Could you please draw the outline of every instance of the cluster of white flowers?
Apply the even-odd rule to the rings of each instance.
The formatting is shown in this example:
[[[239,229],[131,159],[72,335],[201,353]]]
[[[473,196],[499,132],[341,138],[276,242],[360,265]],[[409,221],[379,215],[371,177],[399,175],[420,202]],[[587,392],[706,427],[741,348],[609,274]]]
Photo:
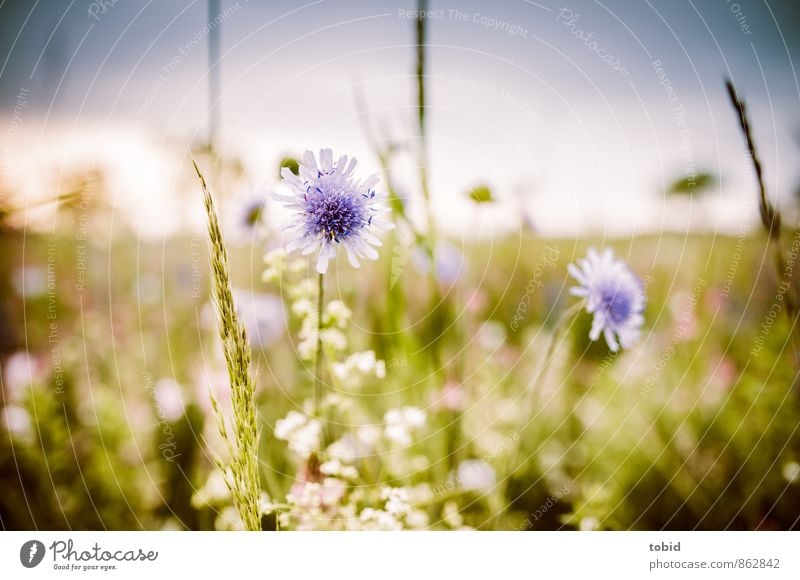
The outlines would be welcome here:
[[[277,421],[275,426],[274,433],[275,437],[288,443],[290,449],[305,459],[313,452],[318,451],[321,443],[321,437],[322,425],[320,421],[314,418],[310,418],[304,414],[296,411],[290,411],[285,418]]]
[[[321,482],[302,482],[298,485],[294,486],[292,491],[287,496],[287,500],[292,503],[318,515],[321,516],[323,511],[335,508],[344,495],[346,490],[346,484],[337,478],[328,477]]]
[[[384,437],[388,440],[400,446],[407,446],[411,444],[412,440],[412,433],[424,426],[427,418],[426,413],[422,410],[416,407],[407,406],[397,409],[391,409],[385,413],[384,420],[386,425],[384,431]]]
[[[302,360],[309,361],[315,359],[319,328],[317,306],[318,292],[315,282],[307,278],[295,279],[291,276],[285,280],[287,274],[297,274],[307,269],[307,262],[301,259],[287,262],[286,252],[282,249],[268,252],[264,259],[266,267],[262,277],[266,282],[286,284],[284,288],[290,301],[290,310],[300,323],[300,329],[298,335],[297,353]],[[321,335],[323,347],[327,352],[337,356],[348,348],[347,340],[343,332],[350,320],[351,312],[341,300],[334,300],[327,304],[322,319],[322,331]]]
[[[377,359],[374,351],[370,350],[366,351],[353,353],[342,362],[337,362],[332,365],[332,370],[333,374],[341,383],[345,387],[349,389],[354,389],[360,387],[364,382],[365,378],[372,376],[378,379],[383,379],[386,375],[386,368],[385,361]]]
[[[336,326],[342,329],[345,329],[352,315],[350,310],[342,300],[333,300],[327,304],[323,316],[323,324],[326,326]]]
[[[351,524],[349,529],[359,529],[367,531],[393,531],[402,529],[402,523],[393,515],[385,511],[372,508],[365,508],[360,515],[360,520],[357,525],[357,527]]]
[[[358,459],[372,455],[375,451],[377,442],[381,435],[380,429],[371,425],[363,425],[355,428],[352,433],[348,433],[330,444],[326,451],[328,457],[332,459],[336,459],[343,463],[351,464]]]
[[[351,521],[348,529],[373,530],[379,530],[386,531],[408,529],[425,529],[429,523],[428,513],[414,507],[409,498],[409,492],[407,488],[387,487],[382,487],[380,497],[385,503],[383,510],[369,507],[363,509],[357,521]]]
[[[408,406],[387,410],[382,424],[353,426],[323,449],[323,422],[312,417],[307,405],[303,411],[291,411],[275,425],[274,436],[284,441],[301,458],[295,483],[286,497],[286,504],[278,508],[265,499],[265,510],[275,510],[279,527],[300,530],[380,530],[425,529],[429,524],[429,514],[416,505],[429,499],[431,490],[426,486],[422,493],[415,487],[397,487],[366,485],[379,471],[390,477],[401,477],[428,467],[428,458],[407,453],[407,449],[426,424],[427,414],[420,408]],[[349,347],[346,332],[352,313],[342,300],[333,300],[325,306],[320,321],[318,310],[318,290],[315,281],[291,275],[301,272],[300,265],[287,264],[286,253],[278,250],[267,255],[264,280],[284,283],[292,314],[299,323],[297,351],[302,360],[315,360],[318,336],[330,362],[330,376],[346,390],[361,388],[371,381],[386,378],[386,363],[378,358],[372,349],[343,356]],[[340,393],[327,393],[318,412],[321,416],[332,417],[344,412],[350,422],[355,400]],[[329,250],[324,246],[322,262],[327,262]]]
[[[423,510],[415,506],[411,499],[417,495],[415,488],[393,487],[383,486],[380,490],[348,487],[341,479],[331,477],[327,477],[320,482],[298,482],[287,497],[290,510],[279,513],[278,520],[281,527],[303,530],[383,530],[426,529],[429,524],[428,514]]]
[[[410,508],[408,493],[404,488],[384,487],[381,492],[381,499],[386,501],[385,510],[391,514],[397,516],[403,516],[407,514]]]
[[[354,480],[358,478],[358,470],[352,465],[347,464],[343,462],[338,458],[335,457],[326,461],[320,465],[320,471],[327,476],[337,477],[348,480]]]
[[[303,360],[312,360],[316,355],[318,329],[316,295],[316,290],[311,282],[307,280],[292,287],[291,296],[293,300],[291,307],[292,311],[301,321],[301,327],[299,333],[298,353]],[[323,346],[326,352],[336,354],[344,352],[348,345],[346,337],[342,331],[346,327],[350,317],[350,311],[341,301],[335,300],[327,305],[323,314],[321,335]]]

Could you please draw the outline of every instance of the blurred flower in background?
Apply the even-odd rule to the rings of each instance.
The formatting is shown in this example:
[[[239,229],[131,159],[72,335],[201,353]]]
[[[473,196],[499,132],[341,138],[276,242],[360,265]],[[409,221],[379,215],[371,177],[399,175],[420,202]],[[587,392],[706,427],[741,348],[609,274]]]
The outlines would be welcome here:
[[[642,315],[646,303],[642,283],[630,270],[624,261],[615,259],[613,251],[608,247],[600,254],[593,248],[589,248],[586,258],[579,260],[579,267],[573,264],[568,265],[569,273],[581,284],[569,290],[572,295],[584,298],[586,311],[594,315],[590,336],[591,340],[596,341],[602,332],[610,349],[615,352],[619,347],[630,348],[638,340],[644,319]]]
[[[442,240],[437,243],[435,252],[436,264],[436,275],[439,281],[446,286],[454,284],[465,272],[466,262],[462,253],[455,245],[446,240]],[[426,275],[430,270],[430,260],[428,254],[421,248],[416,248],[413,254],[412,260],[414,265],[419,272]]]
[[[247,332],[248,339],[253,347],[257,349],[264,349],[268,347],[284,334],[286,326],[285,312],[281,299],[273,294],[252,292],[241,289],[234,289],[233,293],[237,311]]]
[[[236,196],[230,204],[226,219],[227,227],[224,232],[226,241],[235,244],[251,244],[261,242],[266,234],[265,222],[266,218],[267,196],[262,190],[252,189],[243,194]]]

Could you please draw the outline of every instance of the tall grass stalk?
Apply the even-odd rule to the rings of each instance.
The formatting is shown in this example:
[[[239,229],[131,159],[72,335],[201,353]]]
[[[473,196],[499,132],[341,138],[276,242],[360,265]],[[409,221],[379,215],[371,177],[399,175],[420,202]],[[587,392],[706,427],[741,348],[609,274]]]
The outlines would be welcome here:
[[[425,80],[426,58],[427,20],[424,16],[427,12],[428,0],[418,0],[418,16],[415,29],[416,35],[416,68],[417,94],[417,115],[419,140],[418,147],[418,156],[420,184],[426,212],[428,249],[430,254],[432,279],[436,289],[438,289],[435,273],[435,258],[436,236],[435,222],[433,216],[428,178],[428,157],[426,127],[426,103]]]
[[[430,194],[428,175],[428,153],[426,123],[426,93],[425,89],[427,34],[427,26],[428,0],[417,0],[418,17],[416,23],[416,49],[417,114],[419,141],[417,147],[420,183],[427,220],[426,245],[425,245],[429,258],[430,309],[433,332],[439,334],[433,337],[431,352],[434,375],[441,377],[443,372],[442,363],[442,346],[443,330],[447,325],[443,317],[442,299],[438,283],[436,258],[437,234]]]
[[[564,312],[555,324],[544,355],[539,367],[524,396],[521,406],[522,421],[527,421],[519,427],[514,444],[511,448],[508,461],[504,470],[505,477],[498,486],[500,500],[502,501],[502,508],[496,515],[495,521],[499,522],[502,515],[506,513],[510,507],[510,500],[506,497],[511,479],[520,467],[519,463],[523,444],[525,440],[525,434],[530,424],[528,417],[533,415],[533,405],[538,384],[545,379],[556,354],[556,350],[564,333],[570,327],[572,322],[584,306],[583,300],[571,306],[568,310]]]
[[[402,244],[399,227],[389,231],[389,247],[393,248],[393,255],[386,265],[387,295],[388,299],[385,310],[385,320],[390,324],[389,333],[391,348],[402,353],[411,336],[401,330],[409,326],[407,303],[403,272],[411,260],[412,248]],[[367,103],[360,84],[356,83],[354,94],[356,108],[362,131],[370,147],[373,151],[380,165],[382,182],[386,189],[393,217],[397,222],[402,222],[413,236],[415,245],[421,248],[427,248],[424,234],[406,214],[405,203],[395,185],[392,169],[392,158],[400,148],[397,143],[390,141],[385,145],[379,141],[369,115]]]
[[[223,241],[211,192],[197,164],[192,161],[202,187],[208,222],[209,243],[214,303],[219,317],[219,331],[229,375],[233,418],[227,421],[214,395],[210,392],[211,403],[217,422],[219,432],[228,449],[229,459],[225,462],[219,458],[214,458],[224,475],[235,506],[246,529],[252,531],[261,531],[261,524],[259,506],[260,486],[258,470],[258,435],[255,398],[255,383],[250,374],[251,351],[243,324],[238,319],[233,298],[229,274],[227,253]]]
[[[744,136],[748,154],[753,166],[759,190],[759,210],[762,225],[768,235],[773,249],[778,278],[786,275],[787,268],[781,236],[781,215],[768,198],[761,161],[752,135],[751,126],[747,114],[745,103],[740,99],[732,82],[727,78],[725,82],[730,101],[737,114],[740,128]],[[785,294],[786,312],[793,325],[797,309],[796,285],[791,277],[789,291]]]
[[[737,114],[740,128],[744,136],[748,153],[754,169],[759,191],[759,210],[762,225],[769,237],[769,242],[773,250],[777,282],[779,286],[784,282],[787,287],[784,297],[786,313],[790,324],[789,337],[792,353],[792,359],[795,365],[800,367],[800,338],[797,326],[798,302],[798,293],[792,267],[787,266],[781,234],[781,214],[768,199],[761,161],[752,134],[751,127],[747,114],[745,103],[740,99],[732,82],[727,78],[725,82],[730,101]]]

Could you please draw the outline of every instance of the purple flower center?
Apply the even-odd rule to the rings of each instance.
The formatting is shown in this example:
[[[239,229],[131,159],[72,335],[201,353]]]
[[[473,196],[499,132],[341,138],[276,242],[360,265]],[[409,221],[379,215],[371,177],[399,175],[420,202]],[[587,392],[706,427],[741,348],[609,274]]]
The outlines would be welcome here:
[[[337,242],[344,240],[367,225],[368,221],[364,205],[356,196],[338,191],[328,191],[324,184],[309,185],[305,198],[305,210],[307,218],[307,230],[314,235],[322,235]]]
[[[600,310],[604,311],[614,325],[620,325],[625,323],[631,315],[633,308],[633,298],[630,293],[621,288],[617,285],[612,284],[602,287],[600,293]]]

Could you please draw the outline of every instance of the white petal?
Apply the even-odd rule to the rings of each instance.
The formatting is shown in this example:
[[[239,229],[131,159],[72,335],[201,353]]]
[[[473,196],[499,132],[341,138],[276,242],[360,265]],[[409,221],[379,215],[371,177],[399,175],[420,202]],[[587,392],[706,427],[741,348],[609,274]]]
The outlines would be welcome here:
[[[576,280],[582,284],[586,284],[587,282],[584,274],[577,266],[573,264],[568,264],[568,271]]]
[[[313,183],[318,177],[318,170],[314,168],[314,169],[301,165],[299,170],[301,181],[303,184],[302,191],[304,194],[307,188],[305,182]]]
[[[366,231],[362,231],[361,236],[364,240],[373,245],[379,247],[383,245],[381,241],[375,236]]]
[[[304,236],[298,237],[292,239],[287,243],[286,248],[287,251],[290,252],[300,248],[305,248],[308,243],[308,239]],[[304,252],[304,254],[311,253],[309,252]]]
[[[371,246],[362,240],[358,240],[356,248],[360,254],[370,259],[374,260],[378,258],[378,252]]]
[[[387,231],[391,230],[395,228],[395,224],[380,217],[374,216],[372,220],[371,225],[377,228],[382,230]]]
[[[271,192],[271,196],[275,201],[283,202],[289,204],[294,204],[297,200],[296,196],[293,196]]]
[[[604,314],[600,313],[595,313],[591,330],[589,336],[592,341],[596,341],[599,337],[601,332],[604,328],[606,323],[606,319]]]
[[[351,158],[347,167],[343,170],[343,174],[346,176],[350,176],[355,169],[357,164],[357,159],[355,158]]]
[[[361,185],[361,189],[362,193],[366,193],[374,187],[379,181],[379,174],[376,173],[370,176],[363,181]]]
[[[612,352],[618,352],[619,346],[615,338],[614,333],[610,327],[607,327],[604,332],[604,336],[609,347]]]
[[[300,244],[301,245],[297,246],[302,248],[302,254],[307,255],[311,254],[316,248],[320,246],[320,242],[316,237],[312,236],[306,236],[300,239]],[[324,247],[324,244],[321,245]]]
[[[328,268],[328,264],[331,257],[328,252],[328,250],[331,246],[328,244],[323,244],[320,250],[317,261],[316,266],[316,271],[321,274],[325,274]],[[335,255],[335,248],[334,250],[334,257]]]
[[[640,336],[640,332],[636,329],[624,329],[618,333],[620,343],[624,348],[628,349],[635,345],[638,341]]]
[[[333,165],[333,161],[332,150],[328,148],[320,150],[319,155],[320,166],[323,171],[328,172],[332,169]]]
[[[317,163],[313,153],[308,149],[303,156],[303,161],[302,165],[306,167],[306,168],[315,172],[318,171]]]
[[[347,255],[349,263],[355,268],[360,268],[360,264],[356,252],[351,243],[345,243],[344,245]]]

